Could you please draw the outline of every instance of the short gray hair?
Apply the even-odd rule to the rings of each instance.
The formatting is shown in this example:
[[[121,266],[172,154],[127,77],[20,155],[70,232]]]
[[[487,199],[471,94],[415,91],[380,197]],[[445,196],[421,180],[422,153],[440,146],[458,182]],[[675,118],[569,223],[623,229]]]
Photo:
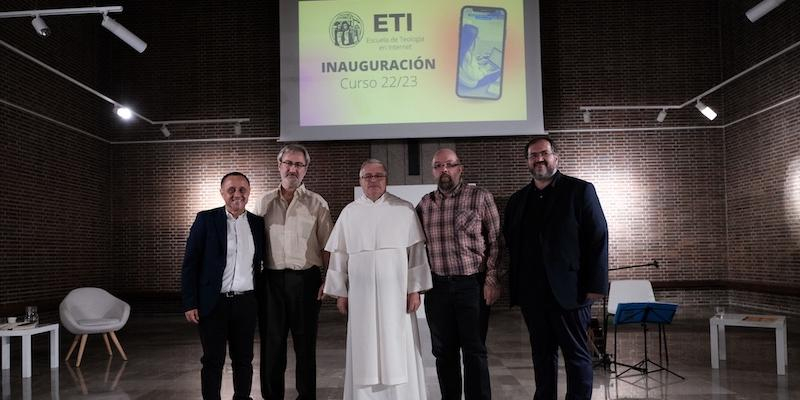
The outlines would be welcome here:
[[[387,176],[388,176],[389,172],[387,167],[386,166],[382,161],[377,159],[372,158],[364,161],[361,165],[359,172],[359,178],[361,175],[361,173],[367,165],[372,164],[377,164],[382,166]]]
[[[295,143],[291,143],[284,146],[279,152],[277,156],[277,161],[281,162],[283,157],[285,153],[290,152],[296,152],[305,154],[304,155],[306,167],[310,164],[310,156],[307,150],[303,145]]]

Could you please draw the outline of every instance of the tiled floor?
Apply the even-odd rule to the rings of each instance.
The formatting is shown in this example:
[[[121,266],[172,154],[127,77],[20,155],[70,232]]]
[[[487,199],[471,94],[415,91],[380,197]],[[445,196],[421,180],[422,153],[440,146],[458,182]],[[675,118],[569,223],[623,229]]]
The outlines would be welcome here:
[[[18,338],[12,342],[11,369],[2,372],[2,399],[199,399],[200,344],[195,330],[179,316],[134,317],[118,335],[129,357],[127,362],[116,356],[108,358],[100,336],[90,338],[83,364],[79,369],[62,363],[59,370],[49,370],[47,338],[35,338],[33,342],[34,353],[33,378],[21,379]],[[786,376],[776,376],[774,331],[728,327],[728,359],[718,371],[710,368],[708,319],[683,317],[668,328],[670,348],[670,368],[687,378],[683,380],[662,372],[647,376],[635,375],[619,379],[599,368],[595,368],[594,399],[800,399],[800,379],[795,377],[800,360],[800,338],[796,333],[800,327],[792,317],[789,321],[789,365]],[[526,331],[517,311],[494,310],[489,333],[489,353],[494,399],[531,399],[535,390]],[[318,350],[318,398],[323,399],[341,399],[342,390],[345,334],[345,319],[332,312],[322,312]],[[620,361],[635,362],[642,358],[641,331],[627,328],[620,335]],[[435,370],[429,349],[424,350],[429,399],[439,399]],[[232,396],[230,371],[228,367],[223,382],[223,399]],[[61,344],[62,358],[73,336],[62,331]],[[256,357],[253,397],[259,400],[258,361]],[[654,333],[650,340],[653,354],[658,357]],[[290,398],[294,398],[292,378],[287,381]],[[559,384],[562,392],[565,380],[563,369]],[[290,352],[290,366],[294,362]],[[287,376],[294,376],[291,368]]]

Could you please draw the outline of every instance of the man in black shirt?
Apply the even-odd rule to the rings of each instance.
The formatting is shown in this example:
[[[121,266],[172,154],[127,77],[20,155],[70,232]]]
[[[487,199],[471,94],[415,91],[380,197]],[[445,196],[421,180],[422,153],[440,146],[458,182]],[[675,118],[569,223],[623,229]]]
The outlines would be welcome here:
[[[558,170],[559,152],[549,137],[539,137],[530,141],[525,148],[528,167],[533,178],[530,183],[510,197],[505,213],[504,233],[510,256],[510,287],[511,305],[520,305],[530,336],[536,384],[535,399],[556,399],[558,348],[562,349],[567,377],[567,399],[590,399],[592,391],[592,359],[588,344],[587,329],[590,323],[592,302],[602,298],[606,292],[608,283],[608,233],[606,221],[593,185],[579,179],[561,174]]]

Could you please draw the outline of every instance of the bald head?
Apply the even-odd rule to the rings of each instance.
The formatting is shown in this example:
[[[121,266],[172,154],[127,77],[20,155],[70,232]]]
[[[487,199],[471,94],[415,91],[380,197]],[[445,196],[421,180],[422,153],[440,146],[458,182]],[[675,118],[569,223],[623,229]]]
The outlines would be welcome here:
[[[435,153],[432,160],[432,168],[433,176],[437,182],[438,189],[445,193],[451,192],[460,184],[463,168],[456,153],[452,149],[446,148],[442,148]]]

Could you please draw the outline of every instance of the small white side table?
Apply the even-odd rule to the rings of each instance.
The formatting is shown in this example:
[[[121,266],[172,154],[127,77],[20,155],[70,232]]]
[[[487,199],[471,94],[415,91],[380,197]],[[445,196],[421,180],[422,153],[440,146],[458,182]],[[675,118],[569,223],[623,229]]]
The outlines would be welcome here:
[[[785,375],[788,362],[786,316],[773,315],[733,314],[726,314],[722,316],[714,316],[709,319],[710,329],[711,363],[713,369],[719,369],[719,360],[726,360],[726,350],[725,327],[730,326],[765,328],[775,329],[776,339],[776,349],[777,371],[777,375]]]
[[[31,357],[31,337],[36,334],[50,332],[50,365],[51,369],[57,369],[59,366],[59,324],[45,324],[29,329],[5,330],[0,330],[0,339],[2,339],[2,370],[10,369],[10,337],[21,337],[22,341],[22,378],[28,378],[32,376]]]

